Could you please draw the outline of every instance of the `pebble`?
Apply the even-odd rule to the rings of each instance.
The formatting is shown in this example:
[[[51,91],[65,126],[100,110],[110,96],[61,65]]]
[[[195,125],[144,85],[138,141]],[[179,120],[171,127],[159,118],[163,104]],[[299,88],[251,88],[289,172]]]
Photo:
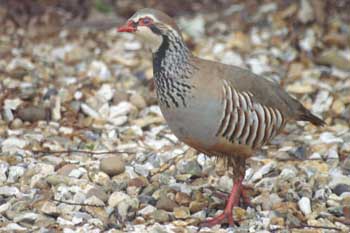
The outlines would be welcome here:
[[[0,182],[2,183],[6,181],[7,179],[7,172],[9,168],[9,164],[5,162],[2,162],[1,160],[0,165]]]
[[[190,215],[190,211],[188,207],[180,206],[182,207],[177,207],[173,210],[175,218],[180,219],[185,219],[189,217]]]
[[[18,179],[24,174],[25,170],[26,169],[20,166],[12,166],[9,168],[8,175],[8,180],[6,180],[10,183],[14,183],[17,182]]]
[[[175,201],[172,200],[165,196],[161,196],[159,200],[157,201],[156,208],[158,209],[162,209],[170,212],[174,210],[174,208],[178,207],[178,206]]]
[[[93,196],[91,196],[85,200],[84,203],[84,204],[96,206],[101,207],[105,206],[103,201],[98,198],[99,197]]]
[[[1,227],[0,230],[4,232],[24,232],[28,231],[28,229],[16,223],[10,223],[5,226],[6,227]]]
[[[139,202],[137,198],[127,198],[122,201],[118,203],[118,213],[122,219],[122,220],[126,220],[128,216],[129,213],[133,214],[134,213],[135,213],[139,206]]]
[[[205,208],[207,207],[207,203],[203,201],[193,201],[189,204],[189,208],[191,213],[195,213],[199,212]]]
[[[125,163],[122,157],[120,156],[111,156],[113,157],[108,157],[101,160],[100,165],[100,170],[104,172],[110,176],[114,176],[123,173],[125,170]]]
[[[57,173],[57,174],[65,176],[69,176],[69,175],[73,170],[78,168],[77,165],[73,164],[67,164],[63,166],[56,171]]]
[[[300,3],[301,1],[300,9],[297,16],[300,21],[305,24],[306,23],[310,22],[314,20],[314,15],[313,8],[309,1],[310,0],[301,0]]]
[[[150,205],[148,205],[142,209],[138,211],[139,214],[145,216],[152,214],[153,212],[157,210],[154,206]]]
[[[200,176],[202,171],[201,167],[200,166],[197,161],[198,160],[194,160],[186,161],[184,160],[179,162],[177,168],[180,173],[185,174],[190,174],[194,176]]]
[[[347,70],[345,71],[350,71],[350,60],[345,57],[340,53],[337,51],[333,49],[325,51],[318,56],[316,60],[319,64],[329,65],[334,66],[340,69]]]
[[[175,201],[180,205],[188,206],[189,205],[191,201],[191,197],[188,194],[180,192],[177,192],[175,196]]]
[[[20,192],[18,188],[13,186],[0,186],[0,195],[7,196],[16,196],[20,194]]]
[[[136,93],[134,93],[130,96],[130,100],[129,98],[131,104],[132,104],[139,109],[144,109],[146,106],[146,102],[144,98],[139,94],[135,92]]]
[[[108,102],[108,101],[112,100],[112,99],[114,95],[115,91],[116,90],[112,89],[111,85],[107,84],[103,84],[99,90],[97,91],[96,96],[102,103]]]
[[[3,152],[6,151],[11,151],[16,149],[17,148],[23,148],[27,145],[27,141],[23,139],[16,137],[10,137],[2,141],[2,148]]]
[[[18,222],[34,223],[34,222],[38,217],[39,215],[35,213],[30,213],[31,212],[27,213],[22,213],[14,217],[13,221],[17,223]]]
[[[94,109],[88,105],[84,103],[83,103],[80,105],[81,107],[82,112],[94,119],[98,119],[100,118],[100,114]]]
[[[92,61],[87,71],[87,75],[92,78],[97,78],[103,80],[107,80],[111,78],[111,73],[109,69],[105,63],[101,61],[95,60],[93,61]]]
[[[108,197],[109,197],[105,191],[104,191],[102,187],[94,187],[90,189],[89,190],[86,195],[87,198],[89,198],[93,196],[97,197],[99,199],[104,202],[107,202],[108,201]]]
[[[324,143],[328,144],[339,143],[343,143],[343,139],[339,137],[334,136],[334,134],[330,132],[322,132],[320,136],[320,140]]]
[[[109,207],[113,208],[117,206],[119,203],[128,199],[129,199],[129,196],[123,192],[117,191],[115,192],[113,192],[110,196],[108,200],[108,203]]]
[[[342,194],[346,192],[350,192],[350,185],[344,184],[338,184],[333,188],[333,192],[337,195],[340,196]]]
[[[300,209],[303,213],[306,217],[307,216],[312,213],[311,204],[310,199],[306,197],[302,197],[298,202],[298,205]]]
[[[28,107],[22,108],[19,109],[16,115],[17,117],[23,121],[35,122],[38,121],[49,121],[51,118],[51,114],[49,110],[43,107],[29,106]]]
[[[48,201],[45,201],[42,205],[41,209],[39,210],[45,214],[52,216],[59,216],[60,212],[56,205],[52,202]]]
[[[152,218],[157,222],[162,223],[169,222],[170,218],[168,213],[166,211],[162,210],[154,210],[152,214]]]
[[[273,170],[277,165],[278,164],[274,161],[270,161],[272,162],[269,162],[263,166],[259,168],[260,169],[256,171],[251,179],[252,182],[256,181],[260,179],[266,174]]]

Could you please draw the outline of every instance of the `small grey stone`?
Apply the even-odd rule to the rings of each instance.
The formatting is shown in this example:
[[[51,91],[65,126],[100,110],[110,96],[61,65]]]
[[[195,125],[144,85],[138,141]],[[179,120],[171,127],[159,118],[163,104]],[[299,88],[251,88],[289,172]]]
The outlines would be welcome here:
[[[57,207],[54,203],[49,201],[44,201],[46,202],[42,205],[40,210],[45,214],[52,216],[58,216],[60,213],[59,209]]]
[[[73,164],[66,164],[60,168],[56,171],[57,173],[57,174],[65,176],[68,176],[71,172],[73,170],[78,168],[77,165]]]
[[[197,161],[198,160],[191,160],[189,161],[180,161],[177,166],[178,171],[182,174],[190,174],[194,176],[201,176],[202,172],[202,170],[200,166]]]
[[[328,212],[338,217],[343,217],[344,215],[344,207],[342,206],[338,207],[330,207],[328,208]]]
[[[341,166],[348,171],[350,171],[350,156],[347,156],[345,160],[343,161]],[[348,144],[350,148],[350,143],[348,143]]]
[[[84,204],[92,205],[96,206],[100,206],[102,207],[104,206],[104,202],[97,197],[96,196],[92,196],[88,198],[84,201]]]
[[[259,168],[259,170],[255,172],[255,173],[251,179],[252,182],[256,181],[260,179],[266,174],[273,170],[277,165],[278,164],[274,161],[272,161]]]
[[[136,92],[131,95],[129,100],[133,105],[139,109],[144,109],[146,106],[146,102],[144,98],[138,93]]]
[[[29,230],[26,228],[21,226],[16,223],[10,223],[4,227],[1,227],[0,230],[2,232],[26,232]]]
[[[168,222],[170,218],[169,219],[169,215],[166,211],[162,210],[155,210],[152,214],[152,218],[157,222],[161,223]]]
[[[111,176],[114,176],[124,172],[125,170],[125,163],[121,156],[112,156],[114,157],[110,157],[102,159],[100,163],[100,170]]]
[[[13,221],[16,222],[21,222],[32,223],[37,219],[39,215],[35,213],[30,213],[31,212],[27,213],[21,213],[18,215],[14,217]]]
[[[10,209],[11,205],[8,201],[7,203],[4,203],[0,205],[0,214],[1,214]]]
[[[231,191],[233,185],[233,181],[232,178],[229,177],[225,175],[226,176],[221,176],[218,183],[218,189],[222,191],[229,192]]]
[[[151,196],[142,194],[138,196],[138,198],[140,202],[141,203],[153,205],[156,205],[157,201]]]
[[[135,172],[145,177],[147,177],[149,175],[150,169],[151,171],[154,167],[151,163],[147,162],[144,164],[135,164],[134,167],[135,168]]]
[[[333,188],[333,192],[339,196],[343,193],[348,192],[350,192],[350,185],[344,184],[338,184]]]
[[[13,186],[1,186],[0,189],[0,195],[7,196],[11,196],[18,195],[20,192],[18,188]]]
[[[40,228],[43,229],[51,227],[55,224],[56,224],[56,220],[55,217],[51,217],[43,215],[39,215],[34,224],[35,226]]]
[[[174,209],[174,208],[178,207],[177,203],[169,198],[165,195],[162,195],[158,201],[157,200],[156,208],[158,209],[162,209],[168,211],[173,211]]]
[[[24,174],[25,170],[23,167],[19,166],[11,166],[9,169],[8,177],[8,181],[9,183],[13,183],[15,182]]]
[[[139,214],[145,216],[150,214],[154,212],[156,209],[155,207],[151,205],[148,205],[142,209],[138,211]]]
[[[63,162],[63,159],[59,157],[51,155],[46,155],[48,156],[43,157],[42,161],[48,162],[48,163],[53,165],[56,166],[57,166]]]
[[[19,201],[12,203],[12,205],[10,209],[9,209],[5,212],[5,216],[10,219],[14,219],[20,213],[22,213],[26,211],[30,208],[30,204],[29,200],[19,200]]]
[[[78,113],[80,110],[81,106],[81,102],[79,101],[72,101],[70,104],[71,109],[76,113]]]
[[[108,200],[108,196],[106,192],[104,191],[102,187],[94,187],[92,188],[91,188],[88,192],[86,196],[88,198],[92,196],[95,196],[101,200],[101,201],[106,202]]]
[[[9,164],[5,162],[0,162],[0,181],[1,183],[6,181],[7,179],[7,172],[9,168]]]
[[[56,175],[51,175],[46,178],[46,180],[47,182],[52,185],[55,186],[59,184],[65,184],[67,185],[71,183],[71,178],[67,177],[68,176]]]
[[[128,195],[122,192],[117,191],[113,193],[112,193],[109,198],[108,201],[108,205],[113,208],[115,207],[121,202],[125,200],[131,198]]]
[[[296,176],[297,172],[297,171],[294,167],[288,168],[290,167],[286,168],[285,168],[281,171],[280,176],[282,179],[287,180],[292,178]]]
[[[79,179],[85,172],[83,168],[79,168],[77,169],[73,169],[69,174],[69,176],[75,178]]]
[[[119,202],[118,207],[118,214],[121,216],[122,220],[126,220],[129,213],[132,209],[133,210],[136,212],[137,208],[138,210],[139,202],[137,198],[130,198],[126,199],[122,200],[124,201]]]
[[[23,121],[27,121],[31,122],[42,121],[47,120],[47,121],[51,119],[51,115],[50,110],[42,107],[30,106],[27,107],[19,109],[17,113],[17,117],[21,119]]]
[[[262,203],[263,208],[264,210],[268,210],[272,209],[273,206],[282,202],[282,199],[278,196],[279,195],[275,193],[271,193],[268,197],[268,199]]]

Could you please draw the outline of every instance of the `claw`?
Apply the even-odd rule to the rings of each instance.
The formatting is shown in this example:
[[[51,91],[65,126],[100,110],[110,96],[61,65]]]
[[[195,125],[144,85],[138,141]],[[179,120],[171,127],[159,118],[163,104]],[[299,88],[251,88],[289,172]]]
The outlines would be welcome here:
[[[242,183],[242,179],[238,180],[240,181],[235,182],[232,189],[227,202],[225,209],[223,213],[213,218],[207,220],[200,225],[202,226],[211,227],[218,224],[221,224],[227,219],[230,226],[234,226],[235,224],[233,217],[232,210],[233,212],[233,207],[237,206],[241,196],[245,205],[251,206],[251,203]]]

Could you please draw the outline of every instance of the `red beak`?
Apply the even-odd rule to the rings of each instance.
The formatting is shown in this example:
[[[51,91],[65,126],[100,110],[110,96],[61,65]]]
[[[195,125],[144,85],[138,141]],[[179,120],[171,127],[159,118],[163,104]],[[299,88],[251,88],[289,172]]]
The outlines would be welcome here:
[[[134,22],[128,21],[127,24],[126,24],[122,26],[117,29],[118,32],[126,32],[131,33],[136,31],[136,28],[133,23]]]

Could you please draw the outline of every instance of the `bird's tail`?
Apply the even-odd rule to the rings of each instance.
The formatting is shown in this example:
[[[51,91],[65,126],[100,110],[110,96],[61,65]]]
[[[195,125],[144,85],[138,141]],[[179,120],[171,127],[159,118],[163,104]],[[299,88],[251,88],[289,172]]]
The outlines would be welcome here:
[[[308,110],[304,107],[302,105],[302,108],[299,115],[298,120],[304,121],[308,121],[312,123],[313,125],[318,126],[323,126],[327,123],[321,119],[313,114]]]

